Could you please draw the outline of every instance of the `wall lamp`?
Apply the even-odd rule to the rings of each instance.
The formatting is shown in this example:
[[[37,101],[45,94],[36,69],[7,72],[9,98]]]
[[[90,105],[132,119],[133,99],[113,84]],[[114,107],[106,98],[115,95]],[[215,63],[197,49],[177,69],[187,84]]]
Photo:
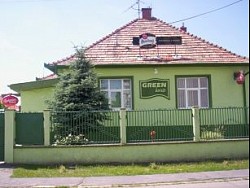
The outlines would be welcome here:
[[[234,72],[234,80],[239,84],[243,84],[245,81],[245,76],[250,72],[244,73],[244,71],[243,70],[239,70],[241,71]]]

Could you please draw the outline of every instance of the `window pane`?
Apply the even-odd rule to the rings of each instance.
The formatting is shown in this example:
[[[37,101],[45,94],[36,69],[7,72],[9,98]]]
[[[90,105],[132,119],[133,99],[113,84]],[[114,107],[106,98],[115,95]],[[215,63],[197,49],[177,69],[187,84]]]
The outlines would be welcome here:
[[[187,94],[188,100],[187,98],[188,102],[188,107],[197,106],[198,106],[198,91],[196,90],[189,90],[188,92],[187,90]]]
[[[196,78],[187,78],[186,82],[187,80],[187,88],[198,88],[198,79]]]
[[[203,108],[209,107],[209,88],[208,78],[206,77],[188,77],[184,78],[178,78],[177,81],[177,104],[178,108],[186,108],[194,106],[204,107]]]
[[[100,88],[102,89],[106,89],[104,90],[108,89],[108,80],[101,80],[100,83]]]
[[[131,109],[132,108],[132,104],[130,103],[132,103],[131,99],[131,95],[130,91],[124,91],[123,96],[124,107],[127,108]]]
[[[200,96],[201,100],[201,107],[209,107],[208,94],[208,90],[206,89],[202,89],[200,93],[201,93],[201,98]]]
[[[202,78],[200,78],[200,87],[207,88],[208,86],[208,78],[204,77]]]
[[[130,89],[131,87],[130,80],[124,80],[123,83],[123,88],[126,89]]]
[[[110,80],[110,89],[121,89],[121,80]]]
[[[177,83],[177,87],[180,88],[185,88],[185,79],[183,78],[178,78]]]
[[[121,106],[121,92],[111,92],[111,107],[118,108],[122,107]]]
[[[100,84],[101,92],[102,90],[107,98],[108,98],[109,102],[111,108],[117,109],[123,107],[130,109],[132,108],[132,103],[131,80],[127,79],[102,79],[101,81],[100,79]]]
[[[186,103],[185,100],[186,102],[185,97],[185,90],[178,90],[178,97],[177,95],[178,99],[178,108],[185,108],[186,107]]]

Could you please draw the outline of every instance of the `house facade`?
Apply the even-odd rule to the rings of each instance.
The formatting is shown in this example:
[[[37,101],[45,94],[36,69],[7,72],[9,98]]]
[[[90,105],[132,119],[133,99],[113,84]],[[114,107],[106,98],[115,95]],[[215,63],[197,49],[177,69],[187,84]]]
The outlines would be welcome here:
[[[224,107],[244,107],[249,106],[249,59],[238,55],[187,32],[187,28],[183,26],[179,29],[152,16],[151,8],[142,8],[142,17],[134,20],[86,48],[85,55],[93,64],[99,80],[100,90],[104,91],[109,100],[110,107],[117,110],[121,108],[125,108],[129,110],[138,109],[155,109],[172,108],[185,109],[194,106],[198,106],[201,108]],[[51,98],[60,73],[66,70],[70,64],[76,59],[74,53],[73,55],[57,61],[43,65],[54,73],[53,74],[35,81],[14,84],[10,85],[11,89],[21,94],[22,107],[22,112],[38,112],[47,109],[47,105],[45,101]]]

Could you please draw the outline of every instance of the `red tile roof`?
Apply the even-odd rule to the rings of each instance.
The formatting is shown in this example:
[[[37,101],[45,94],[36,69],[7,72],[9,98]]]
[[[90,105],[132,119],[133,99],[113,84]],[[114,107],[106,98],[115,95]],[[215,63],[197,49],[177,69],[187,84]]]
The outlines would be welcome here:
[[[150,19],[136,19],[124,26],[118,29],[86,48],[86,55],[94,65],[121,65],[126,64],[130,65],[137,64],[195,64],[200,63],[204,64],[215,63],[221,64],[230,63],[249,63],[249,59],[231,52],[225,49],[187,32],[181,30],[156,18]],[[152,49],[140,49],[138,45],[133,45],[132,41],[134,36],[135,38],[144,33],[151,33],[158,37],[163,37],[180,36],[182,39],[182,45],[158,45]],[[71,55],[70,57],[54,62],[48,64],[49,66],[62,65],[68,65],[75,59],[74,55]]]
[[[40,78],[37,77],[36,79],[37,81],[40,80],[46,80],[58,78],[59,77],[55,74],[51,74],[44,77]]]

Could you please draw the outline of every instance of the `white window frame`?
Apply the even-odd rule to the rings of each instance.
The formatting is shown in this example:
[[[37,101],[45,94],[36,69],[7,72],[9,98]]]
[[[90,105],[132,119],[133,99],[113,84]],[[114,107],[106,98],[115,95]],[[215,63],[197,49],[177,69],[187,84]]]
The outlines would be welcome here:
[[[128,78],[111,78],[113,79],[105,78],[101,78],[100,81],[100,90],[107,93],[108,94],[108,98],[109,104],[111,109],[116,110],[120,110],[120,108],[126,108],[127,110],[131,110],[132,108],[132,79]],[[119,107],[112,107],[112,100],[111,96],[112,92],[120,92],[121,94],[121,106]],[[113,80],[117,80],[121,81],[121,88],[119,89],[111,89],[111,81],[115,81]],[[101,83],[104,79],[105,80],[108,82],[108,87],[105,89],[101,88]],[[125,104],[125,96],[124,96],[128,91],[129,95],[128,97],[127,95],[129,102],[128,104]],[[129,89],[125,88],[125,84],[124,86],[125,81],[129,81]]]
[[[177,99],[177,108],[180,109],[186,109],[196,105],[189,105],[189,99],[188,92],[191,91],[196,91],[198,94],[198,104],[195,106],[198,106],[200,108],[209,108],[210,103],[209,92],[209,80],[208,76],[179,76],[181,77],[177,77],[176,81]],[[188,78],[189,79],[197,79],[198,81],[198,86],[196,87],[187,87]],[[206,90],[207,91],[206,96],[206,101],[205,100],[206,106],[202,106],[202,101],[201,92],[202,90]],[[184,106],[180,104],[179,97],[179,91],[184,91],[184,98],[181,99],[184,101]],[[178,83],[179,79],[185,80],[184,81],[184,87],[179,88],[178,85]],[[205,87],[202,87],[201,84],[201,79],[204,79],[205,77],[207,82]]]

